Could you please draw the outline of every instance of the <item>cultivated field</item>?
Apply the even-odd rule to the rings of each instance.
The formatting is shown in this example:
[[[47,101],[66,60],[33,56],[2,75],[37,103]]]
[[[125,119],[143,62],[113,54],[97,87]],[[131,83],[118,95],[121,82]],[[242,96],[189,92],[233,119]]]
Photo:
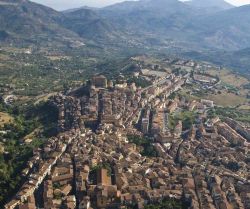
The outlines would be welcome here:
[[[234,74],[228,70],[224,69],[222,70],[209,70],[209,74],[216,76],[217,74],[223,83],[227,83],[234,86],[239,88],[240,87],[248,83],[249,83],[249,81],[248,79],[243,77],[239,75]]]
[[[242,105],[237,109],[244,110],[250,110],[250,105],[244,104],[246,105]]]
[[[246,97],[242,96],[239,96],[232,93],[222,92],[222,94],[210,94],[205,96],[205,99],[213,100],[214,101],[216,105],[223,106],[235,106],[246,103],[248,101]]]

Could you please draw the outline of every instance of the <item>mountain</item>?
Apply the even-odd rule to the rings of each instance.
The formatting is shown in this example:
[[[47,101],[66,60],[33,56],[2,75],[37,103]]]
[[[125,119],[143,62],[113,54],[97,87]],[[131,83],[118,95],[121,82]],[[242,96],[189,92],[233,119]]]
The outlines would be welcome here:
[[[234,7],[222,0],[194,0],[188,3],[175,0],[141,0],[139,1],[130,1],[116,4],[97,11],[99,15],[113,23],[117,28],[125,33],[130,34],[132,38],[140,37],[146,40],[145,44],[150,44],[152,39],[154,45],[164,46],[164,43],[172,42],[175,45],[188,48],[192,47],[197,50],[206,48],[213,49],[238,50],[250,46],[250,6]],[[150,39],[150,43],[146,41]],[[210,10],[213,12],[206,12]]]
[[[72,44],[80,43],[83,41],[78,35],[71,31],[64,28],[59,24],[64,21],[64,16],[59,12],[47,7],[25,0],[0,0],[0,41],[5,44],[26,45],[30,44],[48,46],[52,45],[65,46],[63,45],[69,46]]]
[[[187,1],[186,4],[187,4],[198,9],[204,10],[208,13],[212,13],[216,12],[230,9],[234,8],[234,6],[230,4],[223,0],[190,0],[192,1]]]
[[[228,67],[232,67],[249,76],[248,69],[249,71],[250,25],[250,6],[234,7],[222,0],[194,0],[188,3],[175,0],[141,0],[139,1],[129,1],[116,4],[100,9],[95,9],[91,11],[81,10],[71,12],[66,16],[70,21],[67,28],[72,30],[81,36],[95,39],[98,33],[99,39],[104,37],[104,43],[108,43],[109,38],[118,42],[123,40],[127,40],[122,47],[127,47],[126,44],[132,42],[135,47],[142,46],[146,49],[164,50],[168,50],[182,54],[186,52],[193,52],[191,58],[211,61]],[[100,26],[94,26],[97,21]]]
[[[97,11],[100,16],[111,22],[120,31],[128,36],[130,40],[134,40],[139,41],[145,45],[153,46],[157,44],[160,45],[169,45],[169,43],[178,42],[182,45],[185,45],[186,35],[182,32],[188,30],[190,24],[193,17],[199,13],[199,11],[189,6],[184,3],[177,0],[141,0],[139,1],[130,1],[124,2],[109,6]]]
[[[90,9],[82,8],[65,11],[64,14],[65,18],[63,22],[63,26],[76,33],[80,36],[105,45],[118,45],[122,47],[131,47],[135,46],[140,47],[150,47],[154,46],[174,44],[174,42],[179,42],[182,47],[187,43],[184,43],[186,36],[183,32],[188,25],[192,18],[196,13],[196,9],[194,9],[184,3],[177,0],[143,0],[139,1],[129,1],[116,4],[100,9]]]
[[[105,41],[103,40],[109,41],[118,36],[116,30],[110,21],[104,20],[106,19],[101,17],[94,11],[89,9],[81,8],[80,9],[69,11],[64,12],[65,17],[63,23],[64,27],[76,33],[81,37],[97,41],[98,40],[100,40]]]
[[[198,36],[197,41],[199,41],[218,49],[231,50],[239,50],[250,46],[250,4],[245,6],[238,7],[225,11],[219,12],[215,14],[202,17],[198,20],[196,20],[192,23],[196,26],[195,30]]]
[[[86,6],[81,6],[83,7],[68,9],[61,12],[65,14],[75,12],[82,9],[90,10],[95,11],[93,10],[98,10],[98,8]]]
[[[195,12],[192,8],[182,2],[175,0],[142,0],[138,1],[135,1],[119,3],[105,8],[98,11],[102,16],[123,27],[127,27],[128,29],[132,29],[152,31],[156,30],[158,31],[163,29],[165,32],[167,28],[170,31],[171,27],[177,26],[181,27],[183,22],[187,22],[191,18]]]
[[[94,44],[103,48],[113,50],[113,47],[126,50],[131,49],[166,51],[198,51],[215,50],[236,51],[250,46],[250,6],[245,6],[233,8],[228,4],[222,0],[193,0],[189,3],[176,0],[150,0],[128,1],[116,4],[100,9],[82,8],[58,12],[50,8],[25,0],[0,0],[0,40],[1,44],[30,45],[35,45],[48,47],[56,47],[81,46],[83,42]],[[217,12],[205,12],[202,8],[217,8]]]

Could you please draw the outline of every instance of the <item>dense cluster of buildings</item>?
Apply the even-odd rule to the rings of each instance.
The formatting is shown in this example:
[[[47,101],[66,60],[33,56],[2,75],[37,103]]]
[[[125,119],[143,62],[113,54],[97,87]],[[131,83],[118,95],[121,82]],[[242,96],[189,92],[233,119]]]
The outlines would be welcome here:
[[[115,85],[103,76],[97,75],[86,85],[65,95],[59,94],[51,98],[51,102],[58,108],[58,136],[50,139],[41,149],[34,150],[34,153],[22,175],[27,180],[9,203],[5,205],[6,209],[20,208],[24,209],[43,208],[47,209],[66,208],[92,209],[121,208],[143,208],[147,204],[156,204],[166,198],[172,198],[184,202],[188,209],[250,209],[250,160],[249,130],[231,119],[222,122],[217,118],[211,118],[207,124],[206,110],[213,107],[213,102],[208,100],[194,101],[185,101],[181,98],[169,98],[171,94],[179,89],[185,84],[186,78],[171,74],[145,88],[136,88],[134,84],[121,83]],[[178,120],[171,129],[169,117],[177,112],[183,110],[196,112],[196,120],[190,129],[184,130],[183,121]],[[151,137],[150,145],[157,153],[157,157],[152,157],[142,154],[143,147],[128,140],[130,134],[139,138],[144,136]]]

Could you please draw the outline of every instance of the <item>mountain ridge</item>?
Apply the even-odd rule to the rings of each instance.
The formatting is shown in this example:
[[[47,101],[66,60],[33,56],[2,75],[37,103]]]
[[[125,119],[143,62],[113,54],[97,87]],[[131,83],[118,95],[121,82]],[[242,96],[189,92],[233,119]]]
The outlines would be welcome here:
[[[189,6],[195,7],[199,9],[204,10],[208,13],[212,13],[225,10],[231,9],[235,7],[229,3],[223,0],[190,0],[191,1],[187,1],[186,4],[191,5]]]
[[[61,13],[54,10],[48,7],[35,3],[31,2],[27,0],[12,0],[5,4],[0,4],[0,17],[1,33],[6,35],[1,35],[1,39],[2,43],[15,44],[19,45],[36,44],[41,44],[47,46],[51,44],[51,41],[55,41],[55,43],[60,44],[70,44],[71,40],[80,42],[83,41],[79,36],[72,31],[68,30],[59,23],[63,22],[64,17]],[[3,2],[8,2],[6,1],[0,1]]]
[[[93,42],[109,49],[111,44],[121,48],[135,47],[161,49],[169,49],[173,48],[199,50],[207,49],[232,51],[250,47],[250,5],[226,9],[213,13],[205,13],[201,10],[189,5],[185,2],[181,2],[177,0],[151,0],[129,1],[119,3],[100,9],[82,8],[74,9],[70,11],[58,12],[50,8],[25,0],[0,0],[8,4],[0,4],[0,22],[1,26],[0,35],[0,42],[3,44],[16,44],[20,43],[25,45],[34,44],[32,45],[41,44],[45,46],[61,46],[67,47],[75,43]],[[206,0],[206,2],[214,2],[214,0]]]

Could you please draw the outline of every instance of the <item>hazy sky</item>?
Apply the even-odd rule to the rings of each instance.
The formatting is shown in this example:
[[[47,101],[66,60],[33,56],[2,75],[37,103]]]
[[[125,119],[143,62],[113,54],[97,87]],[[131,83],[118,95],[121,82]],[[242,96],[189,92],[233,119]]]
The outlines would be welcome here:
[[[101,7],[124,1],[125,0],[31,0],[33,1],[42,4],[46,5],[53,8],[57,10],[62,10],[71,8],[75,8],[83,6],[100,7]],[[228,1],[230,3],[238,6],[246,4],[250,4],[250,0],[225,0]]]

